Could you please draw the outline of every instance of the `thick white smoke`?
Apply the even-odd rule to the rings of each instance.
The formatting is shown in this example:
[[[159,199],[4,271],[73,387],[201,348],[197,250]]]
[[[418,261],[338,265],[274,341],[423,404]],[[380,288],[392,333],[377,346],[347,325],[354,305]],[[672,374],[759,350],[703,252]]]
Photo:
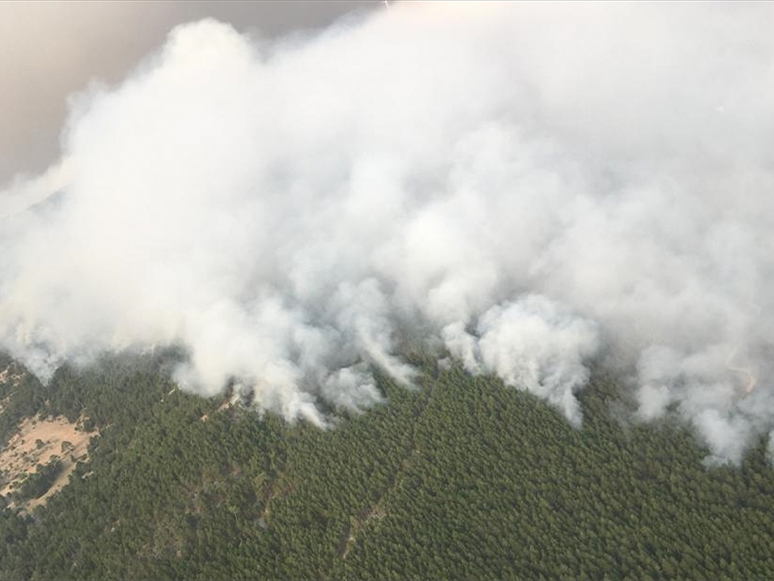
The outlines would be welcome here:
[[[233,379],[253,390],[259,405],[323,424],[319,400],[358,410],[383,400],[370,372],[375,364],[409,385],[414,371],[397,355],[404,330],[460,360],[472,372],[486,372],[547,399],[579,426],[581,415],[574,394],[588,380],[587,362],[605,346],[636,369],[640,418],[651,419],[673,412],[693,423],[718,460],[739,461],[752,437],[774,429],[772,366],[774,279],[774,44],[771,3],[729,7],[711,4],[408,4],[306,39],[256,43],[214,20],[173,29],[165,46],[115,90],[96,88],[73,100],[60,163],[39,179],[16,183],[0,196],[0,344],[45,379],[63,359],[85,360],[104,349],[182,343],[191,357],[176,373],[181,384],[210,395]],[[20,213],[18,208],[44,198],[59,179],[62,192]]]

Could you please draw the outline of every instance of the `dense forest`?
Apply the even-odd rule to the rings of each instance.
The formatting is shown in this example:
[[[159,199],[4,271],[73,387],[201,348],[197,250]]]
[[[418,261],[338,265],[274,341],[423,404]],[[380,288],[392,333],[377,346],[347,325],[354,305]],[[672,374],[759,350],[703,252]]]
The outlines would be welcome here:
[[[21,419],[36,414],[87,419],[101,434],[91,440],[89,461],[78,464],[68,486],[30,514],[8,507],[0,512],[0,579],[755,579],[774,578],[774,474],[767,461],[763,441],[748,453],[741,467],[704,467],[706,452],[687,429],[667,421],[648,426],[626,422],[618,381],[602,370],[593,371],[591,383],[581,394],[585,425],[576,430],[546,403],[488,377],[470,377],[458,367],[439,369],[431,358],[413,357],[421,372],[416,389],[401,388],[382,375],[378,383],[390,402],[360,415],[330,409],[335,426],[327,431],[228,403],[230,394],[208,400],[177,390],[169,378],[176,353],[111,356],[88,368],[62,367],[46,387],[25,372],[17,383],[0,383],[0,444],[5,444]],[[1,359],[0,368],[15,365],[9,359]]]

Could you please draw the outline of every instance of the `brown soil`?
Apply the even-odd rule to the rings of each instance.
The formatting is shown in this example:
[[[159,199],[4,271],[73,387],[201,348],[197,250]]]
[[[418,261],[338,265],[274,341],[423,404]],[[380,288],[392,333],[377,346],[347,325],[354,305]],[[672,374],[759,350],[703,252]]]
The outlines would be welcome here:
[[[62,461],[63,469],[60,475],[50,488],[42,497],[25,502],[22,507],[28,511],[45,502],[68,483],[77,461],[87,459],[88,455],[87,449],[90,438],[98,433],[83,431],[82,422],[70,423],[62,416],[52,419],[42,419],[38,415],[32,418],[26,418],[19,426],[17,432],[0,453],[0,494],[5,496],[17,489],[28,475],[35,472],[38,464],[46,465],[56,457]]]
[[[14,387],[18,386],[24,375],[20,372],[14,373],[14,366],[9,364],[4,370],[0,371],[0,383],[5,383],[10,382]]]
[[[744,375],[747,379],[747,383],[745,387],[745,394],[749,394],[753,392],[756,386],[757,378],[754,374],[752,368],[748,367],[743,367],[733,366],[732,363],[737,351],[735,348],[726,359],[726,367],[727,369]]]

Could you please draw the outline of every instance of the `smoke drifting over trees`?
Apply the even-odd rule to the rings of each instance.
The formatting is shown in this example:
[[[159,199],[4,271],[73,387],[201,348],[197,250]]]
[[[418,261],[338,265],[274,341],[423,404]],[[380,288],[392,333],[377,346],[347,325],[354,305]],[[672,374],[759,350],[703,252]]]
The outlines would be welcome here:
[[[253,391],[257,405],[324,425],[318,401],[360,410],[383,400],[369,369],[375,364],[409,385],[414,371],[400,356],[400,336],[408,334],[439,354],[460,359],[471,373],[495,373],[507,383],[542,396],[578,426],[582,421],[574,393],[587,382],[589,359],[607,357],[628,362],[642,420],[674,413],[692,423],[719,460],[739,461],[752,436],[774,430],[772,375],[774,249],[774,44],[771,5],[682,5],[455,4],[401,6],[356,22],[350,20],[313,37],[261,43],[210,19],[173,29],[165,45],[115,90],[95,88],[73,99],[60,162],[40,178],[14,184],[0,195],[0,344],[44,380],[64,360],[85,361],[105,350],[181,343],[190,357],[175,373],[180,384],[203,394],[218,393],[230,379]],[[62,194],[45,200],[55,186]]]

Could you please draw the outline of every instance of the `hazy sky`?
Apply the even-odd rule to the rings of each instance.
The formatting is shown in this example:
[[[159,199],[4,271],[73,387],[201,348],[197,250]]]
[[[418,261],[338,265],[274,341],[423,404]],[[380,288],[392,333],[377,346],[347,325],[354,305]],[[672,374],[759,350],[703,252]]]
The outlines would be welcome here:
[[[210,16],[233,24],[241,31],[253,31],[266,37],[282,35],[295,30],[323,26],[347,12],[380,7],[380,2],[317,1],[205,2],[0,2],[0,186],[18,172],[37,172],[49,164],[59,154],[59,134],[66,110],[66,96],[86,87],[91,79],[116,83],[149,51],[161,45],[169,29],[177,24]]]

